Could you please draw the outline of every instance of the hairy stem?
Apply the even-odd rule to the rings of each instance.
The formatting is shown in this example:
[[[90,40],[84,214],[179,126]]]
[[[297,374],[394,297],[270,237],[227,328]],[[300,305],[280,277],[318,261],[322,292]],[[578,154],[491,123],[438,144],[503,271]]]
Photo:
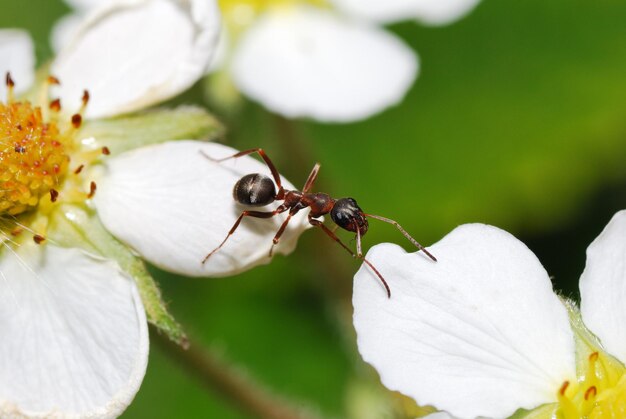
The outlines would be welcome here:
[[[206,348],[201,348],[197,342],[191,341],[188,349],[184,349],[153,329],[152,338],[154,342],[182,368],[202,382],[205,386],[219,394],[243,412],[253,417],[272,419],[302,419],[315,417],[310,413],[296,408],[282,398],[274,394],[247,376],[245,372],[224,360],[222,356],[217,355]]]

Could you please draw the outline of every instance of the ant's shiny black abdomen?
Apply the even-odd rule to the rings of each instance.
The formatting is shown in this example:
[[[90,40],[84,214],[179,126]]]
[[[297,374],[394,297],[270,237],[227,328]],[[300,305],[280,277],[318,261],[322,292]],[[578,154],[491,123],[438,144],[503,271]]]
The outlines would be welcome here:
[[[274,202],[277,194],[274,183],[269,177],[257,173],[243,176],[235,185],[233,189],[233,197],[235,201],[241,204],[251,206],[264,206]]]

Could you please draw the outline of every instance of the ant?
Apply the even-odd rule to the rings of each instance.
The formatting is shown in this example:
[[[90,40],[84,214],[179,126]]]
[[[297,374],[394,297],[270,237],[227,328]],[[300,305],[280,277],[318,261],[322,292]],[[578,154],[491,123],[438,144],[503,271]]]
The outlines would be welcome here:
[[[334,199],[325,193],[309,193],[320,170],[320,164],[316,162],[302,190],[287,190],[283,188],[280,176],[276,168],[262,148],[255,148],[239,152],[231,156],[219,159],[212,158],[200,149],[200,153],[209,160],[218,163],[231,159],[258,153],[270,170],[274,181],[267,176],[256,173],[246,175],[237,181],[233,190],[233,198],[240,204],[253,207],[264,206],[276,201],[285,201],[273,211],[258,211],[244,210],[239,216],[224,240],[203,259],[202,264],[206,263],[209,258],[222,247],[238,227],[244,217],[271,218],[288,210],[287,217],[278,230],[273,239],[273,243],[268,256],[272,256],[274,246],[278,243],[291,218],[302,209],[309,208],[308,220],[311,225],[321,228],[329,237],[340,245],[354,257],[360,259],[372,269],[381,281],[386,290],[389,299],[392,295],[387,282],[377,269],[362,254],[361,237],[368,232],[368,217],[392,224],[410,241],[434,261],[438,260],[431,254],[395,221],[384,217],[364,213],[353,198]],[[329,213],[334,224],[344,229],[356,233],[356,254],[342,242],[337,235],[317,218]]]

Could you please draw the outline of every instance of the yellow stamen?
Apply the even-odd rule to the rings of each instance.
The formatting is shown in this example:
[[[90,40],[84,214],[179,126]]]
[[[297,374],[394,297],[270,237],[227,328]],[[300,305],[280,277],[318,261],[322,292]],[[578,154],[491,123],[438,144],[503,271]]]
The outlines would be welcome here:
[[[569,386],[569,381],[565,381],[559,390],[557,395],[560,406],[561,411],[560,412],[563,418],[564,419],[576,419],[580,418],[580,414],[577,407],[570,398],[566,396],[566,392]]]
[[[594,352],[589,355],[586,370],[579,372],[579,380],[575,383],[564,382],[557,394],[558,404],[557,417],[561,419],[609,419],[626,417],[626,378],[625,367],[604,353]]]

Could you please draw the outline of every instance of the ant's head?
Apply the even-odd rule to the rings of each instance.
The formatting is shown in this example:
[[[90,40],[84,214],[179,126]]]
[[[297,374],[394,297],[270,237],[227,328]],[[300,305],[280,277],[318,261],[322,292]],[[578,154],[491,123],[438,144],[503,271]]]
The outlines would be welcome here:
[[[368,222],[363,212],[354,199],[350,198],[341,198],[335,202],[330,214],[333,221],[339,226],[351,232],[357,232],[357,228],[362,236],[368,231]]]
[[[275,200],[277,194],[274,183],[268,176],[256,173],[243,176],[235,185],[233,191],[233,197],[238,203],[249,206],[264,206],[271,203]]]

